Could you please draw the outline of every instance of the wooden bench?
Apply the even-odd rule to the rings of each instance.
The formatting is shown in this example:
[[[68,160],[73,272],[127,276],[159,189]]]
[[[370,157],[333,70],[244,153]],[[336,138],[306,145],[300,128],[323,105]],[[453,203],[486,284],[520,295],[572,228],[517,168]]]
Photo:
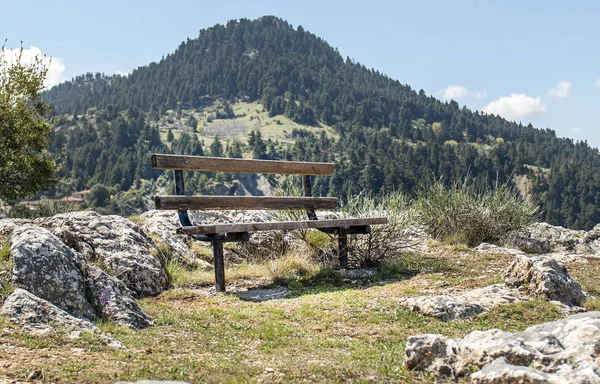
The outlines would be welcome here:
[[[326,220],[318,220],[315,210],[330,210],[338,207],[338,199],[329,197],[311,197],[311,176],[330,176],[334,174],[334,163],[300,162],[222,158],[160,154],[152,154],[151,159],[153,169],[174,170],[175,195],[165,196],[155,196],[156,210],[177,210],[181,225],[177,233],[189,235],[198,240],[212,243],[214,258],[216,288],[218,292],[225,292],[225,284],[223,250],[223,242],[237,242],[249,240],[251,232],[273,230],[293,230],[314,228],[327,233],[334,233],[338,235],[338,255],[341,268],[348,268],[347,245],[347,234],[368,234],[371,230],[370,225],[387,223],[387,218],[353,218]],[[189,196],[185,195],[183,171],[302,175],[304,193],[304,197],[238,196],[227,196],[203,195]],[[243,223],[212,224],[194,225],[188,215],[188,210],[306,210],[308,220]]]

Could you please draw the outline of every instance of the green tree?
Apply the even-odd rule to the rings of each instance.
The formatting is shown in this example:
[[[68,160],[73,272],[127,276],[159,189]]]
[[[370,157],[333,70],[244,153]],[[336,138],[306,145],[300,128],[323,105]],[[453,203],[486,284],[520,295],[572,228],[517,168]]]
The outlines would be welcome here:
[[[54,185],[57,181],[56,175],[57,169],[55,162],[48,151],[49,139],[54,127],[54,121],[46,119],[52,108],[41,100],[40,93],[44,87],[44,82],[48,69],[43,57],[36,56],[32,62],[26,63],[22,62],[22,48],[16,56],[2,46],[0,53],[0,199],[10,201],[25,197]]]

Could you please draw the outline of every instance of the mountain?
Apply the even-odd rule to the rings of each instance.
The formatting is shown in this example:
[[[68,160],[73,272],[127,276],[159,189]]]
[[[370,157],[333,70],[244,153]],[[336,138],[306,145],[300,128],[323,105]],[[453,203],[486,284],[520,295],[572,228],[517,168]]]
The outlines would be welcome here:
[[[378,195],[397,188],[411,193],[425,181],[442,177],[447,183],[471,175],[477,184],[514,183],[525,194],[532,194],[540,200],[543,220],[556,225],[588,229],[600,221],[600,153],[586,143],[556,137],[555,131],[525,126],[459,106],[455,101],[443,102],[346,58],[322,39],[299,27],[295,28],[279,18],[268,16],[253,20],[241,19],[201,30],[197,38],[185,40],[176,50],[159,61],[136,69],[128,76],[109,76],[88,73],[52,88],[42,96],[55,106],[57,114],[62,115],[62,130],[57,133],[53,150],[72,157],[62,171],[63,179],[76,179],[76,188],[102,183],[128,190],[136,179],[153,180],[157,177],[143,163],[146,152],[155,149],[178,151],[191,144],[195,152],[228,155],[235,146],[235,155],[252,155],[256,157],[332,161],[337,163],[336,177],[316,180],[315,191],[322,195],[348,196],[367,190]],[[271,151],[257,149],[256,140],[227,142],[221,150],[198,140],[201,131],[214,120],[250,118],[233,110],[241,103],[261,105],[264,110],[262,118],[273,122],[285,119],[306,129],[287,130],[288,142],[261,143]],[[182,134],[185,146],[168,144],[164,136],[168,127],[175,131],[184,127],[176,122],[186,117],[189,134]],[[103,152],[105,162],[98,166]],[[169,120],[171,126],[160,125]]]

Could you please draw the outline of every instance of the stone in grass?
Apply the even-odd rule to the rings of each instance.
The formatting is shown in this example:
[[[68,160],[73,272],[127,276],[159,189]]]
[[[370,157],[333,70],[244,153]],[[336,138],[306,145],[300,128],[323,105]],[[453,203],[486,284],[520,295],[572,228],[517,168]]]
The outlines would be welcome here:
[[[451,294],[432,296],[426,296],[410,297],[402,300],[399,304],[415,312],[421,313],[425,315],[432,316],[444,321],[473,317],[483,313],[492,308],[501,304],[507,304],[523,300],[523,295],[519,293],[517,289],[510,288],[502,284],[495,284],[493,285],[455,294]]]
[[[585,300],[586,296],[580,285],[569,276],[567,269],[564,265],[551,257],[546,255],[533,257],[529,257],[522,255],[515,257],[515,259],[504,273],[504,280],[507,285],[513,287],[526,287],[530,293],[536,294],[540,294],[551,301],[558,301],[569,306],[581,306]]]
[[[98,328],[90,321],[86,319],[73,316],[44,299],[40,298],[21,288],[17,288],[5,301],[0,311],[0,313],[8,317],[11,321],[24,327],[34,330],[40,330],[45,329],[51,331],[57,327],[67,331],[76,331],[99,332]]]
[[[263,301],[281,299],[286,297],[290,295],[292,292],[285,288],[274,288],[272,289],[253,289],[246,291],[233,293],[237,296],[244,300],[253,301]]]
[[[0,314],[5,316],[14,323],[21,325],[23,330],[30,334],[38,336],[49,336],[55,334],[58,329],[69,332],[69,338],[78,338],[82,332],[87,332],[98,334],[101,340],[109,347],[115,349],[123,349],[125,348],[121,342],[103,334],[92,322],[86,319],[73,316],[61,309],[46,300],[42,299],[23,289],[17,288],[5,301],[3,305],[0,309]]]

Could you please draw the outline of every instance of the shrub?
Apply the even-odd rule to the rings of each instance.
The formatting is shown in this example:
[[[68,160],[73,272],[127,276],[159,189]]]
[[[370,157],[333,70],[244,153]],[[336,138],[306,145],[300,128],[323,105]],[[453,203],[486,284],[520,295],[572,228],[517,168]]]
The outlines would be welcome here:
[[[497,186],[492,189],[476,189],[467,177],[462,183],[456,182],[447,188],[441,181],[434,182],[431,187],[420,191],[416,205],[420,219],[432,237],[441,240],[463,241],[471,247],[482,242],[496,241],[509,232],[521,228],[534,222],[538,211],[538,205],[530,198],[523,198],[506,184]]]
[[[415,212],[408,200],[401,192],[397,191],[376,199],[369,195],[362,194],[349,199],[342,207],[342,216],[347,217],[364,218],[387,217],[389,223],[385,225],[372,225],[370,234],[362,235],[353,235],[348,237],[349,266],[363,268],[376,266],[385,260],[391,259],[397,256],[405,249],[414,245],[420,241],[414,234],[417,223]]]

